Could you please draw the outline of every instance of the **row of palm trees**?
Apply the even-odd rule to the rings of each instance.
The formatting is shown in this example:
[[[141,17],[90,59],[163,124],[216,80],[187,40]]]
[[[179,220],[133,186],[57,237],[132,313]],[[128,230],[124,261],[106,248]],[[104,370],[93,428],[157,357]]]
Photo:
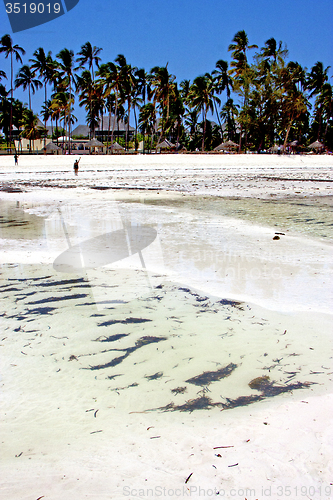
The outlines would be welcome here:
[[[77,54],[66,48],[60,51],[54,59],[40,47],[33,53],[33,57],[19,69],[14,80],[14,59],[21,64],[25,52],[23,48],[15,45],[9,35],[4,35],[0,40],[0,53],[10,60],[10,89],[0,82],[0,126],[11,144],[13,126],[20,127],[25,126],[25,133],[31,137],[43,134],[32,111],[31,95],[44,86],[44,103],[41,113],[45,128],[49,119],[55,122],[57,130],[60,120],[70,136],[72,126],[75,122],[74,107],[76,97],[86,112],[86,119],[93,138],[101,119],[108,114],[108,141],[113,145],[117,123],[121,119],[127,124],[125,138],[126,147],[129,148],[129,127],[134,114],[136,145],[138,129],[151,149],[155,138],[160,141],[167,138],[178,145],[185,144],[188,149],[212,149],[224,139],[237,140],[240,149],[252,149],[263,150],[277,141],[285,146],[290,139],[304,143],[311,140],[324,140],[331,148],[333,144],[332,104],[332,88],[328,75],[329,68],[318,62],[308,71],[295,61],[286,62],[289,51],[273,38],[268,39],[260,50],[257,45],[250,44],[245,31],[238,31],[228,48],[232,59],[230,64],[220,59],[212,72],[197,77],[192,81],[184,80],[178,85],[176,77],[169,72],[168,65],[162,67],[154,66],[149,73],[129,64],[123,55],[118,55],[114,62],[101,63],[101,49],[86,42]],[[14,90],[21,86],[28,94],[28,108],[14,98]],[[218,125],[208,119],[209,113],[217,117]],[[0,70],[0,81],[8,77]],[[50,86],[52,90],[49,98],[47,90]],[[253,54],[251,63],[248,57]]]

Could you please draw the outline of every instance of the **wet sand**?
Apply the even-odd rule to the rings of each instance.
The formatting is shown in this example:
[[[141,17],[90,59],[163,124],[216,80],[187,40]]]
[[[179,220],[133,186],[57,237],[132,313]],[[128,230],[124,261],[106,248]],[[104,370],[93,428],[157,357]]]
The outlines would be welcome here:
[[[1,486],[4,497],[12,499],[33,498],[105,498],[210,497],[218,495],[228,498],[291,498],[331,498],[333,493],[331,460],[332,450],[332,255],[331,198],[332,162],[330,157],[192,156],[85,158],[77,179],[67,170],[68,158],[21,158],[18,172],[12,172],[4,160],[0,166],[1,194],[1,290],[4,305],[1,320],[2,447]],[[127,231],[130,255],[112,263],[109,250],[101,249],[101,240],[107,246],[125,228],[136,229],[141,237],[155,229],[156,239],[137,252]],[[87,260],[99,259],[103,265],[87,267]],[[55,263],[59,260],[68,266],[63,273]],[[74,248],[82,248],[80,265]]]

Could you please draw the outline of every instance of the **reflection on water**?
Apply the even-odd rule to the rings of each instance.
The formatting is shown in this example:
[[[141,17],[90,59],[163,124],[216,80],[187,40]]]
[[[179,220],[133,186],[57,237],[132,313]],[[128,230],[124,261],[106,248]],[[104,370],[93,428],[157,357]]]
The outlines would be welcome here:
[[[28,212],[24,211],[19,202],[5,202],[0,200],[0,239],[32,239],[37,239],[43,237],[44,229],[44,219]]]
[[[251,198],[229,198],[207,197],[199,198],[191,196],[184,197],[172,200],[164,199],[145,200],[145,203],[151,204],[156,206],[175,207],[182,209],[198,212],[207,216],[214,215],[239,218],[257,224],[275,227],[280,229],[314,237],[323,238],[333,240],[333,197],[329,196],[314,198],[310,198],[298,199],[288,198],[272,200]]]

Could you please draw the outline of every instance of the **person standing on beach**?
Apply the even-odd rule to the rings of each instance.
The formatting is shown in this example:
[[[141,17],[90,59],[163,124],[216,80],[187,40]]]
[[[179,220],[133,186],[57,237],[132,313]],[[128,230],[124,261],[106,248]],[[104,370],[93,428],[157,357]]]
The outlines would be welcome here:
[[[18,155],[16,152],[14,155],[15,166],[18,165]]]
[[[78,175],[79,163],[80,159],[78,160],[76,159],[74,163],[74,171],[75,175]]]

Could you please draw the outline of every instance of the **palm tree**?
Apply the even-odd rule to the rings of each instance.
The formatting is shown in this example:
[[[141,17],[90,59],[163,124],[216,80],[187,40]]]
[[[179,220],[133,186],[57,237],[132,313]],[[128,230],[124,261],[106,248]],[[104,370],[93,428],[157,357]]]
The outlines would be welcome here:
[[[52,118],[56,120],[56,132],[58,135],[58,121],[62,116],[64,128],[64,130],[67,123],[69,126],[72,124],[71,115],[71,107],[73,103],[73,99],[68,92],[61,91],[56,93],[52,96],[51,105],[50,104],[51,114]],[[58,145],[58,138],[57,143]]]
[[[151,85],[151,96],[153,100],[154,105],[158,104],[160,108],[161,122],[161,129],[160,140],[164,140],[165,130],[166,124],[168,123],[170,110],[170,99],[173,95],[174,98],[174,88],[175,76],[170,74],[167,68],[168,64],[164,67],[157,67],[152,68],[149,76],[149,80]]]
[[[235,75],[235,89],[243,98],[243,108],[240,115],[241,133],[240,132],[239,152],[241,149],[242,128],[245,124],[245,150],[247,143],[247,134],[248,112],[248,99],[251,81],[253,76],[247,59],[247,51],[254,48],[257,48],[257,45],[249,45],[248,37],[245,31],[242,30],[237,32],[228,48],[228,50],[232,52],[233,61],[231,62],[231,66],[233,69],[229,72]]]
[[[204,74],[206,75],[196,77],[193,82],[190,89],[189,95],[189,99],[193,108],[200,112],[201,110],[203,117],[203,124],[202,147],[202,151],[204,151],[207,116],[208,110],[211,110],[212,114],[214,111],[214,99],[218,99],[214,94],[215,87],[213,77],[208,73]]]
[[[148,103],[141,108],[139,115],[139,125],[141,130],[143,134],[147,133],[149,139],[149,134],[151,137],[150,146],[150,150],[152,150],[153,139],[156,123],[156,111],[154,103]],[[145,134],[144,136],[144,142],[145,140]]]
[[[220,113],[220,117],[223,119],[225,124],[226,122],[227,134],[228,140],[233,140],[236,132],[236,120],[235,120],[238,114],[238,105],[235,105],[233,99],[232,100],[231,98],[227,100]]]
[[[79,68],[83,68],[85,64],[89,63],[88,64],[89,72],[90,70],[92,77],[93,82],[95,73],[93,67],[94,62],[98,69],[101,58],[97,55],[104,49],[92,46],[90,42],[86,42],[85,44],[81,46],[81,51],[76,55],[80,56],[75,61],[80,64]]]
[[[92,137],[95,138],[95,129],[98,125],[98,120],[99,116],[102,112],[104,107],[104,98],[103,87],[92,80],[92,76],[89,70],[85,70],[77,79],[77,89],[81,92],[79,96],[80,106],[85,106],[85,108],[88,113],[88,121],[90,128]]]
[[[228,70],[228,63],[223,60],[218,60],[216,63],[216,69],[211,73],[215,78],[215,88],[217,95],[221,94],[225,89],[227,94],[227,99],[230,99],[230,93],[233,88],[233,84],[232,79],[229,75]],[[223,132],[219,114],[216,107],[216,101],[214,101],[215,106],[215,110],[219,123],[221,132],[221,136],[223,139]]]
[[[333,91],[331,83],[325,83],[322,88],[321,92],[317,98],[316,105],[320,107],[322,113],[322,117],[326,120],[326,125],[325,130],[323,136],[325,140],[325,136],[326,137],[330,121],[332,117],[333,105]]]
[[[37,71],[38,71],[39,77],[43,78],[44,84],[44,106],[46,109],[48,99],[47,98],[47,84],[54,81],[55,76],[56,72],[56,63],[53,61],[50,50],[47,55],[42,47],[40,47],[33,53],[34,59],[28,59],[31,63],[31,69]],[[48,120],[48,115],[44,113],[44,126],[46,129],[47,118]],[[45,140],[44,145],[45,147]]]
[[[42,83],[37,79],[35,78],[36,74],[28,65],[22,66],[17,75],[15,81],[15,88],[22,86],[24,91],[28,88],[29,102],[29,109],[32,110],[31,103],[31,90],[34,95],[37,90],[42,87]]]
[[[13,42],[10,35],[6,34],[0,40],[0,53],[4,53],[6,60],[10,55],[11,65],[11,90],[10,88],[11,96],[10,114],[9,135],[9,141],[11,145],[12,139],[12,134],[13,112],[13,105],[12,107],[13,99],[13,56],[15,56],[16,61],[22,64],[22,60],[21,55],[25,55],[25,50],[17,44],[13,45]]]
[[[324,69],[323,63],[318,61],[311,69],[311,72],[307,76],[306,87],[311,91],[309,97],[317,96],[316,104],[318,123],[317,139],[319,142],[321,133],[322,125],[323,100],[318,98],[323,91],[324,86],[328,80],[328,71],[330,68],[330,66]]]
[[[53,125],[51,107],[51,101],[49,98],[42,106],[41,115],[44,121],[44,126],[46,130],[46,126],[45,124],[47,123],[48,119],[51,119],[51,138],[53,135]],[[45,146],[45,140],[44,142],[44,148]]]
[[[301,66],[296,62],[290,61],[281,73],[283,87],[284,89],[284,94],[282,100],[282,108],[287,129],[286,132],[283,148],[285,150],[289,134],[295,120],[307,112],[309,104],[305,97],[302,87],[305,85],[305,72]]]
[[[107,98],[111,95],[114,89],[114,99],[114,116],[112,129],[111,134],[111,155],[113,152],[113,139],[116,121],[118,118],[118,112],[121,83],[122,83],[122,74],[118,65],[111,62],[101,65],[97,73],[100,78],[99,84],[104,86],[104,97]],[[113,100],[109,99],[109,122],[110,124],[112,107]]]
[[[122,102],[127,101],[127,120],[126,143],[126,149],[128,149],[128,143],[130,120],[130,115],[132,102],[132,98],[135,86],[135,80],[134,73],[137,68],[132,68],[131,64],[128,64],[124,55],[120,54],[114,59],[119,68],[121,78],[120,79],[121,82],[120,89],[121,98]]]
[[[24,109],[23,116],[21,124],[23,127],[22,136],[29,139],[29,149],[31,153],[31,139],[33,142],[33,150],[34,148],[34,140],[41,138],[46,129],[38,125],[38,119],[37,115],[34,115],[31,109]]]
[[[65,79],[65,82],[69,96],[69,102],[74,104],[74,96],[72,97],[72,84],[76,85],[76,75],[74,71],[78,68],[74,68],[74,52],[66,48],[58,53],[56,57],[59,59],[58,67],[59,67],[61,77]],[[67,118],[68,126],[69,143],[68,145],[69,155],[70,153],[70,149],[71,127],[72,121],[70,117],[71,113],[71,105],[69,105],[68,110],[68,120]]]

